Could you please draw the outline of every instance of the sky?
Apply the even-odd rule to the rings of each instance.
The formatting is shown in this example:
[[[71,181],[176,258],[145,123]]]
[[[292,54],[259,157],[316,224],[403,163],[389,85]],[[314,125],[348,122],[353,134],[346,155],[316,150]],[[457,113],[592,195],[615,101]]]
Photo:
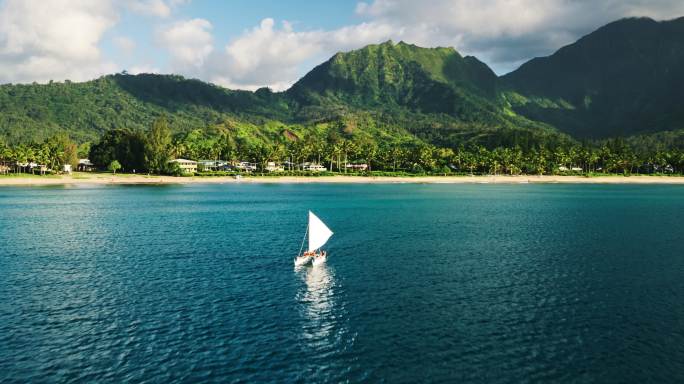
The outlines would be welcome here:
[[[254,90],[265,85],[276,90],[284,90],[315,66],[336,53],[390,40],[411,43],[426,47],[447,46],[456,48],[461,54],[477,56],[499,74],[507,73],[531,58],[548,55],[609,22],[625,17],[643,16],[661,20],[684,16],[684,1],[676,0],[315,0],[0,0],[0,83],[23,83],[71,80],[83,81],[126,70],[130,73],[173,73],[215,83],[229,88]]]

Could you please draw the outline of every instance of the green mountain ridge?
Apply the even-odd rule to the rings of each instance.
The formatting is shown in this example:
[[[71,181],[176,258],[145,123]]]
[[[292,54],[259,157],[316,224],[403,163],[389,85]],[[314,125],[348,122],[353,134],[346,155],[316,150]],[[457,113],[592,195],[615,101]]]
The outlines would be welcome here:
[[[536,121],[543,121],[576,137],[594,137],[624,136],[684,128],[684,109],[682,103],[684,94],[684,18],[658,22],[647,18],[630,18],[611,23],[565,47],[548,57],[532,59],[513,72],[501,77],[501,86],[516,112]]]
[[[197,130],[233,135],[244,140],[259,141],[296,140],[311,133],[325,138],[331,135],[359,136],[378,141],[405,142],[424,142],[445,147],[474,144],[490,147],[518,145],[524,148],[570,142],[572,138],[624,136],[684,128],[684,108],[679,108],[684,95],[684,18],[661,23],[646,19],[625,19],[607,25],[546,58],[533,59],[512,73],[499,77],[485,64],[474,57],[462,55],[452,48],[422,48],[411,44],[387,42],[337,54],[312,70],[285,92],[274,92],[264,87],[255,92],[231,90],[200,81],[173,75],[117,74],[82,83],[62,82],[0,86],[0,137],[11,143],[39,141],[58,132],[66,132],[78,142],[95,141],[106,131],[121,128],[144,132],[158,116],[166,116],[173,131],[186,132]]]

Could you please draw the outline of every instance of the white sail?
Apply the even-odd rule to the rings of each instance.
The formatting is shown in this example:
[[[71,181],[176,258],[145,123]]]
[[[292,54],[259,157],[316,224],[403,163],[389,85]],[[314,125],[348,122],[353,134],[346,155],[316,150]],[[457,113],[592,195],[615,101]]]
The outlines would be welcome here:
[[[333,234],[333,232],[316,216],[309,210],[309,236],[308,251],[314,251],[319,248],[323,246]]]

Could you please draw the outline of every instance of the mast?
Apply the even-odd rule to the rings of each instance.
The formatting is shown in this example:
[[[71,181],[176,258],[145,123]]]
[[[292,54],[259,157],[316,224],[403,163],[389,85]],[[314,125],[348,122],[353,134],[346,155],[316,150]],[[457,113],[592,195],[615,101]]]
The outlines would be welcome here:
[[[309,224],[307,224],[307,225],[303,239],[301,244],[299,254],[298,252],[298,257],[301,256],[304,244],[304,242],[305,242],[309,227]]]

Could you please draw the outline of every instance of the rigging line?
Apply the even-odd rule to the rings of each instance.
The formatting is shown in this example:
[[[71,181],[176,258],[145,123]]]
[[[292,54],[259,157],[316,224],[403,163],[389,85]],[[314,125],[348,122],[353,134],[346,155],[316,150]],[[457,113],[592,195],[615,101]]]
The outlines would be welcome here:
[[[307,233],[308,235],[309,224],[307,224],[307,225],[304,237],[302,241],[302,242],[299,253],[298,252],[298,257],[301,256],[301,253],[303,249],[304,243],[306,239]]]

